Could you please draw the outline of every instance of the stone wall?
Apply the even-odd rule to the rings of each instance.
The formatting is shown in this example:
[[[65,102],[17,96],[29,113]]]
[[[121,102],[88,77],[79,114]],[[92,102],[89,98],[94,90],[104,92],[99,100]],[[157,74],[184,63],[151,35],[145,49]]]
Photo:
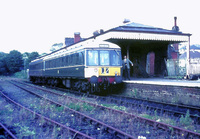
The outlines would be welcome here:
[[[200,106],[200,88],[186,87],[177,86],[161,85],[144,84],[132,83],[128,83],[124,85],[124,93],[125,95],[133,97],[146,99],[153,100],[170,103],[177,104],[184,104],[196,106]]]

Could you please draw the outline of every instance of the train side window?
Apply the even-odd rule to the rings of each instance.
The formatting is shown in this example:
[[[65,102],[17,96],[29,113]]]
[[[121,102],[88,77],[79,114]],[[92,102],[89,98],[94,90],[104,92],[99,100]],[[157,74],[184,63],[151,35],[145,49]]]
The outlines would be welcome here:
[[[68,66],[68,56],[69,55],[65,56],[65,66]]]
[[[51,61],[51,68],[55,67],[54,66],[53,63],[54,65],[53,58]]]
[[[73,58],[72,55],[69,55],[68,59],[69,63],[70,66],[74,64],[71,62],[73,62]]]
[[[55,67],[58,67],[59,63],[59,59],[57,59],[59,58],[55,59]]]
[[[92,50],[88,50],[87,55],[87,64],[90,66],[96,65],[94,66],[99,65],[98,61],[99,61],[98,51]]]
[[[52,58],[51,63],[51,68],[55,67],[54,66],[54,62]]]
[[[43,69],[43,66],[42,65],[44,64],[40,63],[39,65],[39,69]]]
[[[58,60],[54,59],[54,67],[58,66],[57,65],[56,63],[58,62],[56,61]]]
[[[49,61],[50,65],[49,63],[51,69],[52,67],[52,60]]]
[[[56,65],[56,61],[57,60],[53,59],[53,66],[55,69]]]
[[[50,68],[50,61],[47,61],[46,68]]]
[[[76,54],[72,54],[72,65],[76,65]]]
[[[50,59],[48,62],[48,68],[50,68]]]
[[[54,60],[52,58],[51,62],[52,64],[52,69],[54,66]]]
[[[75,63],[73,64],[77,65],[80,65],[79,57],[79,53],[75,53],[77,54],[74,54],[74,59]]]
[[[63,57],[61,59],[61,67],[63,67],[65,62],[64,60],[66,59]]]
[[[49,68],[48,67],[48,61],[45,61],[45,69]]]
[[[62,67],[62,62],[63,64],[62,59],[62,57],[58,58],[60,59],[59,62],[59,67]]]
[[[58,63],[57,67],[61,67],[61,58],[58,58],[57,61],[57,65]]]
[[[80,65],[84,65],[84,54],[85,53],[81,52],[79,54],[79,60],[78,60]]]

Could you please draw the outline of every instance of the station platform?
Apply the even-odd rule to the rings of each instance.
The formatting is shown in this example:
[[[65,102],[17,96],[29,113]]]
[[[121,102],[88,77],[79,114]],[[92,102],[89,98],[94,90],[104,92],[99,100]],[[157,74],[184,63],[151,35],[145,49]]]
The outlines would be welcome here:
[[[132,76],[130,80],[123,80],[123,82],[129,84],[134,83],[141,84],[145,84],[160,85],[175,86],[190,87],[200,88],[200,79],[198,80],[183,80],[185,79],[181,80],[173,79],[157,78],[134,78]]]

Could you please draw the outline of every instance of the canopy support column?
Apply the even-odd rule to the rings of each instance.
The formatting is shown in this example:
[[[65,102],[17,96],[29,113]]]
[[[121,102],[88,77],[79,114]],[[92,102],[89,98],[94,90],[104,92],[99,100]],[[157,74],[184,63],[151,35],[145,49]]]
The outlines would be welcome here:
[[[189,73],[190,75],[189,71],[190,67],[190,36],[188,36],[188,42],[186,48],[186,55],[187,53],[186,62],[186,69],[187,67],[186,72],[186,77],[189,78]]]
[[[129,60],[129,44],[127,47],[127,57]]]

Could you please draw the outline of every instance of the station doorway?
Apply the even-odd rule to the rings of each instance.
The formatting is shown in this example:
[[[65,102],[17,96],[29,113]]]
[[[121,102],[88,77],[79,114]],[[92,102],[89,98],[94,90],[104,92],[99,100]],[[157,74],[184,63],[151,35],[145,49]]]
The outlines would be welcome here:
[[[156,41],[136,40],[131,40],[115,39],[117,40],[111,39],[113,40],[108,40],[120,46],[121,48],[122,53],[122,57],[126,56],[125,55],[132,61],[134,65],[133,68],[131,65],[130,69],[130,73],[131,77],[135,77],[139,78],[141,77],[145,78],[150,77],[163,77],[165,74],[167,69],[166,67],[165,60],[167,59],[168,49],[170,42],[160,41]]]

